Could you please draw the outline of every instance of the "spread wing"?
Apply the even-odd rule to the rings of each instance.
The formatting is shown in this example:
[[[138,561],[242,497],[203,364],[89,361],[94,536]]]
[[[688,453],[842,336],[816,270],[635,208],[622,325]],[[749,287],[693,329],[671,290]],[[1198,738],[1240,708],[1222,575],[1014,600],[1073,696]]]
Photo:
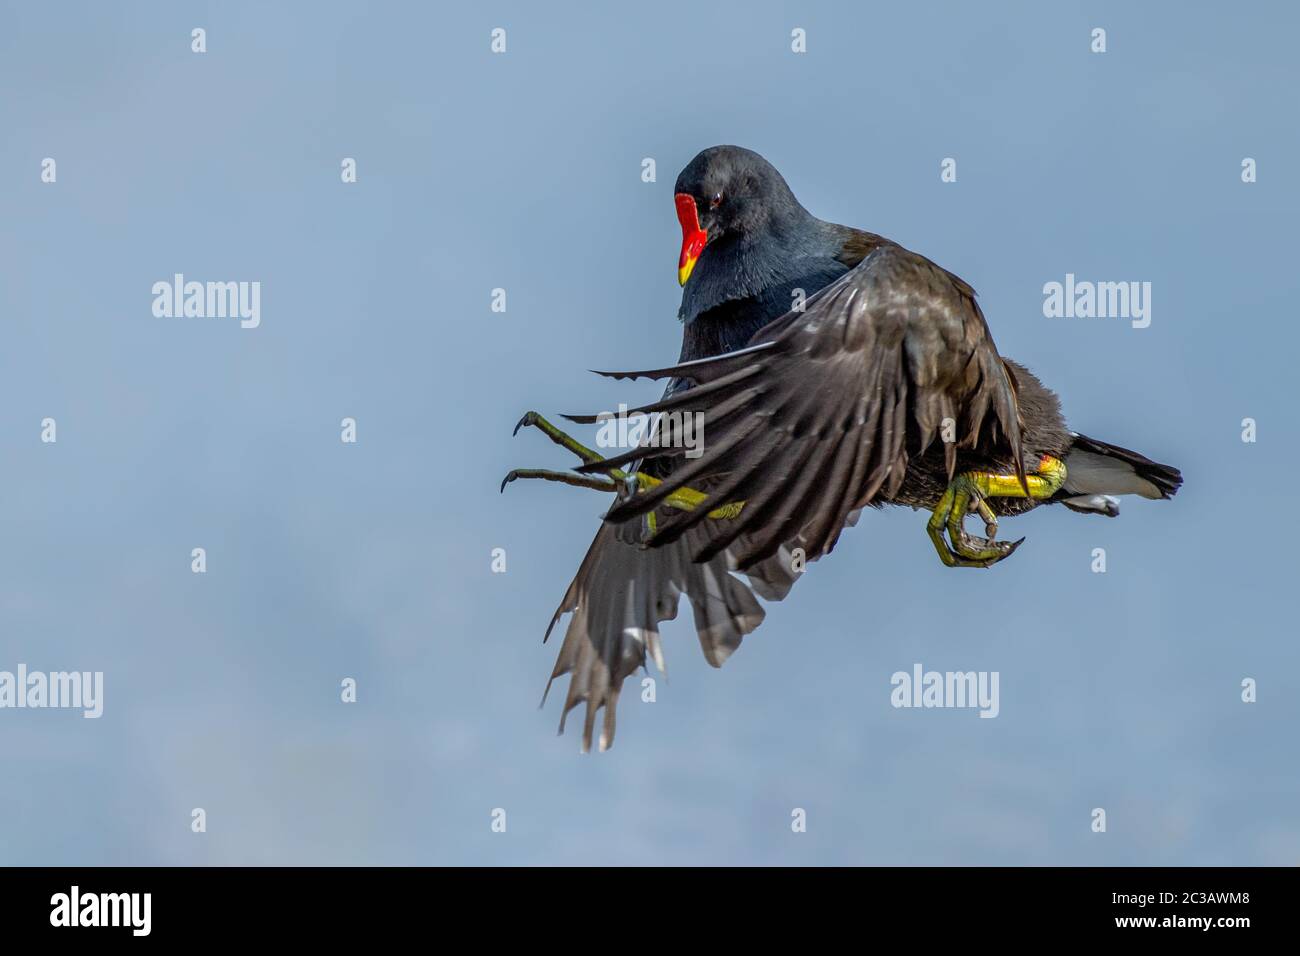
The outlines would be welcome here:
[[[616,727],[616,711],[624,680],[646,666],[647,656],[665,673],[659,624],[676,618],[682,596],[689,603],[703,653],[710,666],[720,667],[766,616],[755,595],[769,601],[782,601],[798,576],[788,548],[747,570],[747,580],[730,573],[730,556],[724,552],[705,562],[694,562],[694,553],[709,542],[704,529],[686,533],[673,545],[649,549],[642,546],[650,534],[651,520],[636,520],[617,524],[603,523],[545,632],[548,639],[562,615],[572,614],[547,689],[547,696],[556,677],[570,675],[559,727],[563,734],[569,712],[582,703],[586,704],[582,735],[583,752],[591,749],[600,710],[605,711],[598,738],[601,751],[612,745]],[[653,462],[631,461],[628,471],[643,470],[661,478],[669,473],[674,462],[659,459]],[[664,399],[690,385],[677,379],[669,384]],[[653,421],[651,445],[660,444],[662,420]],[[653,515],[654,522],[671,514],[666,507]]]
[[[662,506],[675,490],[705,486],[710,490],[702,506],[690,511],[673,510],[647,544],[668,545],[698,526],[707,542],[693,552],[696,561],[709,561],[726,550],[734,566],[743,570],[776,553],[783,544],[801,536],[809,559],[831,550],[851,511],[888,500],[901,486],[910,456],[919,455],[938,438],[945,419],[952,419],[957,441],[944,444],[947,469],[952,475],[959,449],[1011,459],[1023,478],[1015,381],[997,352],[971,287],[920,255],[886,243],[873,250],[857,266],[808,300],[803,311],[790,311],[758,332],[745,350],[650,372],[612,373],[613,377],[684,377],[698,384],[638,411],[700,415],[703,428],[702,454],[683,458],[683,447],[643,448],[578,469],[597,473],[638,458],[682,457],[660,485],[619,502],[605,520],[623,523]],[[746,504],[733,521],[707,520],[709,510],[742,499]]]
[[[583,751],[591,749],[599,710],[605,710],[597,741],[602,751],[613,744],[618,700],[624,680],[646,665],[647,655],[663,672],[665,666],[659,631],[662,622],[676,617],[681,596],[690,604],[702,651],[710,665],[720,667],[748,634],[761,623],[766,613],[754,595],[774,602],[783,599],[797,578],[787,549],[747,571],[747,582],[729,572],[730,558],[725,552],[706,562],[693,562],[693,553],[708,543],[704,528],[686,534],[674,544],[650,550],[640,547],[646,535],[642,521],[619,524],[603,524],[554,615],[546,637],[566,611],[572,614],[551,678],[570,675],[560,726],[562,734],[568,712],[584,701]]]

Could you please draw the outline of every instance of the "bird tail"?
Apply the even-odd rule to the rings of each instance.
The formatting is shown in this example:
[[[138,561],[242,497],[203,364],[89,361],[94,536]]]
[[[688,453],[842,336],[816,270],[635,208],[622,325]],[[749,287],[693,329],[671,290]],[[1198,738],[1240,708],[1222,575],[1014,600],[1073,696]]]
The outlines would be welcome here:
[[[1182,474],[1177,468],[1156,462],[1136,452],[1075,433],[1072,437],[1072,445],[1065,458],[1068,478],[1056,498],[1073,510],[1088,513],[1097,513],[1113,517],[1119,513],[1118,495],[1134,494],[1151,499],[1166,499],[1174,496],[1183,482]]]
[[[706,544],[705,528],[660,548],[644,549],[642,523],[639,519],[620,525],[603,523],[547,628],[547,638],[564,613],[572,613],[546,692],[557,676],[571,675],[559,729],[562,734],[568,713],[581,702],[586,704],[582,741],[583,752],[590,750],[598,711],[605,711],[598,742],[602,752],[613,744],[617,705],[623,681],[645,665],[647,653],[662,673],[665,669],[658,625],[676,617],[680,596],[685,595],[693,609],[695,626],[706,661],[719,668],[748,634],[760,625],[766,613],[754,595],[780,601],[792,586],[795,577],[788,554],[779,554],[747,572],[748,583],[731,573],[726,552],[704,563],[694,563],[691,556]]]

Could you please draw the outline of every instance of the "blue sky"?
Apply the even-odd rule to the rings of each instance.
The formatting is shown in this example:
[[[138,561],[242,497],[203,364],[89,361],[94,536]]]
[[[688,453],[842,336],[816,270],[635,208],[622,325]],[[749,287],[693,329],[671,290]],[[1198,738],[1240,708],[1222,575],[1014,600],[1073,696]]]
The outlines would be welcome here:
[[[1296,753],[1300,660],[1294,628],[1296,417],[1296,127],[1285,107],[1297,84],[1294,11],[1164,3],[847,5],[665,2],[606,9],[576,4],[0,4],[0,175],[3,347],[0,351],[0,668],[104,671],[104,714],[0,709],[0,864],[66,864],[1252,864],[1300,862]],[[603,382],[584,370],[666,364],[678,355],[674,175],[700,148],[730,141],[766,154],[813,213],[889,235],[975,285],[999,347],[1060,392],[1072,426],[1182,467],[1187,484],[1174,502],[1127,501],[1113,522],[1051,507],[1003,524],[1027,543],[991,573],[943,569],[924,534],[924,515],[898,509],[868,516],[719,671],[704,664],[687,621],[665,628],[669,673],[652,706],[627,695],[613,752],[580,758],[577,734],[555,737],[559,700],[536,709],[557,648],[539,640],[605,504],[579,488],[496,484],[511,466],[568,466],[537,433],[509,434],[522,411],[592,411],[653,396],[654,384]],[[918,662],[931,669],[999,671],[1001,715],[891,708],[889,676]],[[262,283],[262,323],[153,317],[150,286],[174,275]],[[1043,317],[1043,285],[1065,277],[1152,283],[1152,324]],[[358,420],[357,444],[339,442],[341,418]],[[357,159],[358,183],[340,183],[341,158]],[[489,52],[491,28],[507,29],[507,53]],[[358,703],[339,702],[342,678],[358,681]],[[1092,28],[1107,29],[1107,53],[1089,52]],[[190,573],[192,548],[207,549],[208,572]],[[192,28],[206,28],[208,53],[190,52]],[[789,51],[794,27],[807,30],[807,54]],[[508,811],[507,833],[490,832],[492,809]],[[957,159],[957,182],[939,181],[944,157]],[[1257,160],[1258,182],[1241,182],[1242,158]],[[1107,573],[1091,573],[1093,548],[1107,549]],[[43,158],[57,160],[57,183],[40,182]],[[57,420],[58,443],[40,442],[44,418]],[[490,573],[496,547],[507,549],[508,573]],[[641,182],[642,158],[656,159],[658,182]],[[794,807],[807,810],[807,833],[790,832]],[[1240,701],[1245,677],[1258,680],[1258,702]],[[507,289],[507,313],[488,308],[495,287]],[[194,807],[207,811],[207,833],[190,832]],[[1094,807],[1107,809],[1107,833],[1091,832]],[[1240,440],[1245,417],[1258,421],[1258,441]]]

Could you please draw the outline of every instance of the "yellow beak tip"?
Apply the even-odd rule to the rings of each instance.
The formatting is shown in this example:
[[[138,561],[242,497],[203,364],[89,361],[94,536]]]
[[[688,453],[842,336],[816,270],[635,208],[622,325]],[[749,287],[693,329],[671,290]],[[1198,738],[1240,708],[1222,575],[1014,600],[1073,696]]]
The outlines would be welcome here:
[[[695,265],[695,260],[691,259],[684,265],[679,267],[678,273],[679,285],[684,287]]]

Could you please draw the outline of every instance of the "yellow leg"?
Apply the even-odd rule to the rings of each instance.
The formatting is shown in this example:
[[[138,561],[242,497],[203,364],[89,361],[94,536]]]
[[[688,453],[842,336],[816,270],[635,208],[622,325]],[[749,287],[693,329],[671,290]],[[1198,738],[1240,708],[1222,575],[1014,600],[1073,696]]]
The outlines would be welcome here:
[[[1052,456],[1042,456],[1036,472],[1026,475],[1028,494],[1017,475],[983,472],[965,472],[955,478],[945,492],[927,524],[927,532],[942,562],[948,567],[990,567],[1010,555],[1024,539],[1011,542],[996,541],[997,519],[986,499],[994,497],[1026,497],[1036,500],[1050,499],[1062,486],[1066,478],[1066,467],[1062,461]],[[988,539],[972,538],[964,529],[964,519],[970,510],[978,512],[985,522]]]
[[[1067,474],[1064,462],[1052,456],[1042,456],[1036,472],[1025,476],[1029,491],[1027,497],[1019,479],[1016,475],[1005,475],[982,472],[970,472],[966,473],[983,497],[1026,497],[1038,500],[1044,500],[1053,496],[1063,485]]]

